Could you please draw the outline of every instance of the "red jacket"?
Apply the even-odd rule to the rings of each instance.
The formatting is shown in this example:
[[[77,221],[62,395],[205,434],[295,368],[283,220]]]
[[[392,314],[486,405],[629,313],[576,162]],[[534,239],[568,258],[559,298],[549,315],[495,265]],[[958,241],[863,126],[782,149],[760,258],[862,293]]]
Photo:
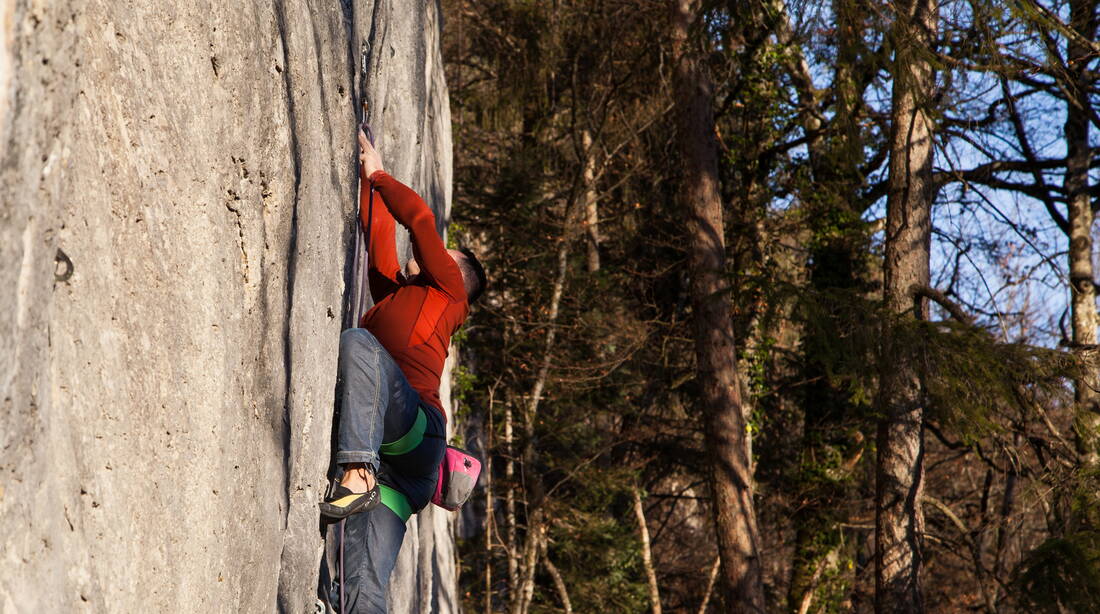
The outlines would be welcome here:
[[[451,337],[468,316],[469,306],[460,269],[448,252],[436,228],[434,215],[424,201],[412,190],[382,171],[375,171],[366,182],[362,182],[360,195],[361,221],[365,231],[369,226],[368,249],[368,274],[371,293],[376,304],[362,318],[360,325],[370,331],[388,351],[423,401],[443,411],[439,393],[440,380]],[[395,248],[395,219],[410,231],[415,257],[422,271],[409,279],[401,272]],[[373,205],[373,219],[369,218],[369,197],[372,184],[378,196]]]

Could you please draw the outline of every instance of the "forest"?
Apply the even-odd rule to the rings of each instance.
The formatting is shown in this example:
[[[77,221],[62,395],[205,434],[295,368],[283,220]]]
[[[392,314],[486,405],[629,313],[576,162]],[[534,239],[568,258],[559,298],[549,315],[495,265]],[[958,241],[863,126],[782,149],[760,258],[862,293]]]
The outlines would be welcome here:
[[[1093,237],[1098,207],[1100,52],[1098,0],[728,0],[443,0],[444,50],[455,146],[455,206],[449,238],[481,252],[491,286],[456,341],[455,408],[468,446],[486,451],[485,487],[460,522],[460,590],[466,612],[727,612],[808,614],[834,612],[1100,612],[1100,368]]]

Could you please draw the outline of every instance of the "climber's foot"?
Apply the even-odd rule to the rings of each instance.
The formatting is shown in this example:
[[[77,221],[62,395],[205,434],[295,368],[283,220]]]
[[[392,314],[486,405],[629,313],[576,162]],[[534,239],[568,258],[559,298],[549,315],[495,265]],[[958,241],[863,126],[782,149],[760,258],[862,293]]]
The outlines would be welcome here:
[[[369,465],[361,464],[353,464],[345,467],[345,471],[340,484],[335,490],[330,498],[320,504],[320,510],[323,516],[339,519],[374,508],[381,502],[380,493],[373,470]]]
[[[381,501],[379,490],[376,486],[368,492],[356,493],[341,485],[336,488],[331,498],[319,504],[321,514],[329,518],[342,519],[357,513],[368,511],[378,506]]]

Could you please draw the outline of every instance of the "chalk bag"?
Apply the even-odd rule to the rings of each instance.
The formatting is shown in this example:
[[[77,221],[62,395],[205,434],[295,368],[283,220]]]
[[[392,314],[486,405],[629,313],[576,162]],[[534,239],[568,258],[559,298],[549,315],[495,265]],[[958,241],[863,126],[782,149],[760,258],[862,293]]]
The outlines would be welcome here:
[[[481,462],[469,453],[459,448],[448,446],[439,469],[439,477],[432,503],[447,510],[455,511],[469,499],[477,483],[481,468]]]

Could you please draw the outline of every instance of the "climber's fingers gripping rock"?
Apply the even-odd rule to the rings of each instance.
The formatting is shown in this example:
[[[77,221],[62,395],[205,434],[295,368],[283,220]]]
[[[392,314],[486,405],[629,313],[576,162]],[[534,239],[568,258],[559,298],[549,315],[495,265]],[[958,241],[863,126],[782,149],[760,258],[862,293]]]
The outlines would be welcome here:
[[[358,132],[358,137],[360,149],[359,160],[360,158],[360,167],[363,179],[367,179],[376,171],[383,170],[381,158],[377,151],[367,138],[366,135],[361,128]]]

